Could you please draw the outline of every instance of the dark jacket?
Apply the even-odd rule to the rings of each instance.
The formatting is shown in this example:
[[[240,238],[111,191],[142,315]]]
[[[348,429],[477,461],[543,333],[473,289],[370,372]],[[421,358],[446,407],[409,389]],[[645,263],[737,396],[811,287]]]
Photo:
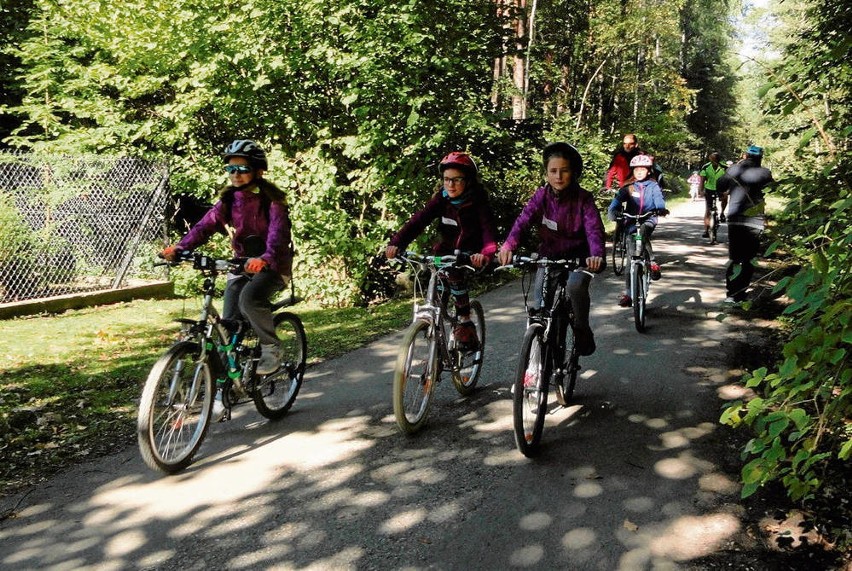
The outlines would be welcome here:
[[[745,225],[763,229],[765,212],[764,189],[774,182],[771,172],[751,159],[746,159],[726,169],[726,173],[717,181],[717,190],[721,192],[728,192],[727,221],[728,225]]]
[[[490,257],[497,251],[497,238],[493,212],[485,192],[480,189],[471,189],[470,194],[463,202],[456,204],[441,190],[435,193],[423,209],[413,215],[391,239],[388,244],[403,250],[434,221],[438,221],[437,232],[438,236],[432,247],[434,254],[452,254],[456,249],[469,254],[479,253]]]

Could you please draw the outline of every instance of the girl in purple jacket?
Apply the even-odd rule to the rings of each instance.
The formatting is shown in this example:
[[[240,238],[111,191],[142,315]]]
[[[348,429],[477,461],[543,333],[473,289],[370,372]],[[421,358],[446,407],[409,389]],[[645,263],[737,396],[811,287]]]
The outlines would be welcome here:
[[[603,223],[592,194],[580,187],[578,182],[583,170],[583,161],[577,149],[568,143],[556,142],[546,146],[543,151],[543,163],[546,173],[546,184],[537,189],[518,217],[498,253],[499,262],[504,265],[509,264],[524,232],[533,225],[537,228],[540,240],[538,255],[552,259],[585,259],[587,270],[597,273],[605,268],[605,236]],[[574,271],[567,278],[566,290],[571,300],[575,314],[575,336],[579,355],[592,355],[596,347],[593,333],[589,324],[590,299],[589,288],[591,277],[582,271]],[[538,271],[534,287],[536,305],[540,308],[546,303],[540,297],[543,274],[543,268]],[[557,275],[554,279],[566,279]]]
[[[223,318],[232,319],[241,314],[249,321],[261,344],[262,354],[257,367],[257,373],[263,375],[270,374],[280,367],[281,356],[280,341],[275,334],[270,298],[284,289],[291,279],[293,252],[290,217],[285,193],[262,177],[268,166],[265,152],[252,140],[236,140],[226,147],[223,157],[230,184],[224,188],[219,200],[191,230],[174,246],[167,247],[160,253],[166,260],[173,260],[179,250],[191,250],[206,243],[215,232],[229,233],[235,256],[249,258],[244,267],[245,275],[228,274],[223,304]]]
[[[497,250],[496,233],[493,213],[485,191],[478,179],[478,168],[470,156],[461,152],[451,152],[440,161],[439,169],[442,179],[437,191],[422,210],[414,214],[390,240],[385,252],[387,259],[392,259],[418,236],[434,221],[438,221],[438,239],[433,245],[433,252],[438,255],[450,255],[456,250],[471,254],[471,262],[476,267],[482,267],[490,263],[490,258]],[[460,321],[454,332],[455,339],[463,349],[471,351],[478,349],[479,343],[474,325],[470,318],[470,305],[468,289],[464,272],[450,270],[449,277],[451,291]]]

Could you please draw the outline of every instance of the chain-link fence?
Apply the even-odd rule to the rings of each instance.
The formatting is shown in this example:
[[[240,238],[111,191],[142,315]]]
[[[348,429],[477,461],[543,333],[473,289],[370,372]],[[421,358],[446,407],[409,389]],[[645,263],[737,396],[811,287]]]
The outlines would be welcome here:
[[[138,279],[156,277],[151,264],[136,258],[141,247],[163,233],[164,214],[168,200],[168,166],[128,157],[76,157],[8,152],[0,152],[0,304],[72,293],[121,288]]]

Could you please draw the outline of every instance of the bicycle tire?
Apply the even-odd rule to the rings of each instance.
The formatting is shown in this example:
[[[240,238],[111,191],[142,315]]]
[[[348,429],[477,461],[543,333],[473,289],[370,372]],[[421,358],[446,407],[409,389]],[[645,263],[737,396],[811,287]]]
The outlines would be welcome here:
[[[453,350],[453,358],[454,364],[451,377],[458,392],[463,396],[467,396],[473,393],[481,373],[486,339],[486,329],[483,309],[479,301],[475,300],[470,302],[471,318],[475,326],[477,337],[479,341],[479,348],[475,351],[462,352],[457,349]]]
[[[564,375],[560,382],[554,382],[556,402],[562,406],[568,406],[573,395],[579,368],[579,358],[576,347],[576,338],[573,328],[573,319],[570,319],[566,334],[565,345],[565,353],[566,357]]]
[[[638,263],[634,263],[631,271],[635,271],[635,275],[631,280],[631,293],[635,327],[637,331],[641,333],[645,331],[645,314],[647,289],[645,287],[645,265]]]
[[[189,465],[200,447],[209,428],[214,394],[214,383],[207,362],[198,360],[201,352],[200,344],[183,340],[173,346],[159,358],[150,371],[143,389],[137,419],[137,439],[143,460],[150,468],[171,474],[178,472]]]
[[[289,312],[282,312],[274,315],[275,332],[281,342],[282,356],[280,368],[272,374],[264,376],[255,376],[252,393],[252,398],[259,413],[270,420],[280,420],[292,406],[302,385],[306,365],[307,349],[307,342],[303,324],[298,316]]]
[[[718,229],[720,225],[718,215],[715,208],[712,213],[712,219],[710,229],[710,244],[717,244]]]
[[[627,251],[626,253],[625,235],[624,231],[617,229],[613,239],[612,259],[614,275],[621,276],[623,273],[626,261]]]
[[[393,404],[395,417],[400,430],[407,434],[414,434],[422,428],[426,421],[433,394],[439,375],[436,341],[430,324],[423,320],[417,320],[409,326],[405,333],[396,361],[393,384]]]
[[[544,329],[541,324],[535,323],[527,328],[524,336],[517,370],[513,387],[513,418],[514,436],[517,448],[525,457],[532,457],[538,454],[547,410],[547,398],[550,370],[547,346],[542,338]]]

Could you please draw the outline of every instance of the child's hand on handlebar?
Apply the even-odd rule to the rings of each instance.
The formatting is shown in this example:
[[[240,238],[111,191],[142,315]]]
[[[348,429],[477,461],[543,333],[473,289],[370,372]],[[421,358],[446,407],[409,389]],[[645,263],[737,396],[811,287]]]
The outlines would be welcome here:
[[[595,256],[591,256],[586,259],[587,269],[594,273],[598,273],[603,269],[604,259],[603,257]]]
[[[398,252],[398,247],[393,245],[388,245],[386,248],[385,255],[387,259],[391,259],[395,258]]]
[[[268,266],[268,263],[264,260],[260,258],[249,258],[245,264],[244,268],[247,273],[251,274],[255,274],[260,272]]]
[[[489,257],[479,253],[474,253],[476,254],[471,254],[470,258],[472,265],[476,268],[481,268],[487,265],[490,261]]]
[[[507,265],[511,263],[513,254],[512,250],[501,247],[497,255],[500,265]]]
[[[172,263],[177,257],[178,251],[176,246],[168,246],[161,251],[158,255],[162,258]]]

